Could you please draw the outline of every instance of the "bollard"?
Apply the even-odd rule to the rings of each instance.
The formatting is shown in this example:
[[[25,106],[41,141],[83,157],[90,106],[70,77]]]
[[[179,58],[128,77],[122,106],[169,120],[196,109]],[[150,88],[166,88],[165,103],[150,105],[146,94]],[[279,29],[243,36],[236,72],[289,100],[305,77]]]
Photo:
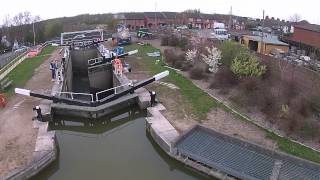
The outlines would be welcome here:
[[[33,108],[33,111],[36,111],[37,115],[36,117],[39,121],[43,122],[43,116],[42,118],[41,108],[38,106],[37,106]]]
[[[155,104],[156,102],[156,92],[155,91],[151,91],[151,93],[149,90],[150,96],[151,97],[150,104],[152,108]]]

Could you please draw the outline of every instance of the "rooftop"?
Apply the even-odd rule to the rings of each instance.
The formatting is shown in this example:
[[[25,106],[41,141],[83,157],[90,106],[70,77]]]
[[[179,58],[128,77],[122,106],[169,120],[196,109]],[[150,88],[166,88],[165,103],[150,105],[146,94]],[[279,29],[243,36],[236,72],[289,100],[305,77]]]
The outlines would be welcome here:
[[[320,32],[320,25],[312,24],[297,24],[299,25],[295,25],[294,27],[308,30],[318,32]]]
[[[273,179],[277,179],[281,180],[288,179],[301,179],[316,180],[320,179],[320,167],[318,164],[266,149],[261,147],[238,139],[227,136],[201,126],[197,126],[176,141],[175,146],[178,152],[183,155],[205,164],[211,167],[239,178],[253,180],[262,179],[266,180]]]
[[[271,36],[267,35],[268,36],[264,36],[263,41],[264,43],[269,44],[280,45],[284,46],[288,46],[288,44],[278,40],[276,37]],[[258,42],[262,41],[262,40],[261,36],[255,36],[247,35],[243,35],[249,38],[247,39],[254,41],[258,41]]]

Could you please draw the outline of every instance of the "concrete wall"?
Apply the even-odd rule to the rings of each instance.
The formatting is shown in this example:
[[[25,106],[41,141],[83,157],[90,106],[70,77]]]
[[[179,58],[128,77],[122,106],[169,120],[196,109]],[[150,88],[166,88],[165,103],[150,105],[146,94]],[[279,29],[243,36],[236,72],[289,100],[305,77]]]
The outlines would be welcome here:
[[[96,49],[84,49],[86,50],[80,49],[82,50],[72,50],[70,51],[71,61],[72,59],[73,72],[77,74],[78,73],[82,74],[87,75],[88,64],[88,60],[90,59],[97,58],[98,56],[98,50]]]
[[[51,106],[51,110],[52,114],[57,115],[71,116],[75,117],[92,118],[99,118],[112,113],[119,110],[124,109],[136,104],[137,94],[129,94],[127,95],[122,97],[108,103],[95,107],[84,106],[70,105],[59,103],[53,103]]]
[[[63,87],[62,91],[67,92],[71,92],[73,89],[72,85],[73,83],[73,76],[72,61],[70,57],[68,57],[65,61],[64,78]]]
[[[110,64],[103,64],[101,65],[89,68],[88,71],[89,80],[90,86],[90,93],[91,93],[95,94],[96,92],[112,88],[113,86],[113,74],[112,65]]]

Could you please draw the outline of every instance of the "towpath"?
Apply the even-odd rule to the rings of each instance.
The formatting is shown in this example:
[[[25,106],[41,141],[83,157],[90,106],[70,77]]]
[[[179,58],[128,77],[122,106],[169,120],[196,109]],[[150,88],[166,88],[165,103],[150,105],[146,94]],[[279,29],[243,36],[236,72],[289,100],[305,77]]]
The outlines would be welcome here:
[[[39,105],[40,99],[31,97],[27,97],[19,95],[14,95],[10,97],[7,105],[4,109],[0,110],[0,175],[5,176],[6,174],[14,169],[27,164],[30,160],[32,156],[32,153],[35,147],[35,142],[38,130],[33,128],[33,124],[32,120],[33,114],[32,108],[37,105]],[[25,88],[39,92],[46,93],[50,93],[52,86],[54,82],[51,82],[51,73],[49,69],[49,62],[52,60],[56,60],[60,61],[61,57],[58,49],[52,53],[50,57],[45,60],[35,71],[33,76],[26,84]]]

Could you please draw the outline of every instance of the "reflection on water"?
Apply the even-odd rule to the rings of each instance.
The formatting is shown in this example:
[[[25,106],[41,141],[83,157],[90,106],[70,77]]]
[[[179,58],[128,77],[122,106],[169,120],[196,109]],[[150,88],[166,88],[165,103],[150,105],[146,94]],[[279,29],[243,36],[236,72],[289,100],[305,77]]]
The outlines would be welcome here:
[[[77,118],[58,117],[59,121],[50,124],[50,128],[56,130],[57,137],[59,145],[59,157],[57,161],[52,164],[37,176],[32,179],[51,180],[69,180],[73,179],[82,180],[108,179],[115,180],[123,180],[127,179],[134,180],[152,180],[179,179],[183,180],[206,179],[211,179],[208,177],[199,175],[182,164],[172,159],[164,153],[146,132],[144,114],[133,107],[132,109],[119,112],[99,120],[85,120]]]

